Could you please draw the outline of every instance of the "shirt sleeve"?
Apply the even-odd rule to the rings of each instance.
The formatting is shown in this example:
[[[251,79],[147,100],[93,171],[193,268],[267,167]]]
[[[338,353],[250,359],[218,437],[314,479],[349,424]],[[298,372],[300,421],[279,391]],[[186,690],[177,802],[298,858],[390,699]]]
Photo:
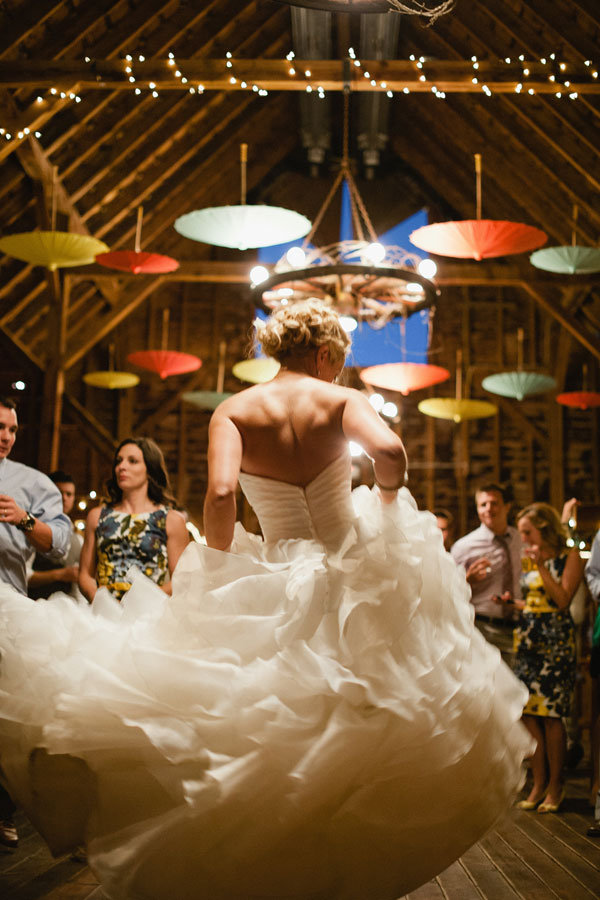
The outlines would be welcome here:
[[[48,479],[44,477],[36,485],[34,505],[29,511],[36,518],[48,525],[52,533],[52,545],[50,550],[43,555],[54,562],[61,563],[65,560],[70,547],[72,528],[71,520],[63,513],[62,498],[58,488]]]
[[[592,544],[591,553],[585,569],[585,578],[591,594],[593,598],[596,602],[600,602],[600,530],[596,535]]]

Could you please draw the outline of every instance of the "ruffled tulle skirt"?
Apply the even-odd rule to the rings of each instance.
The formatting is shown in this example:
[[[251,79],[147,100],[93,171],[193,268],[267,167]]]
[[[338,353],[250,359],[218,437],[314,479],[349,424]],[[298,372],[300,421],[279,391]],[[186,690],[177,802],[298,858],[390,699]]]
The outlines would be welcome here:
[[[36,604],[0,584],[0,759],[9,788],[57,853],[85,839],[91,865],[111,900],[286,900],[394,900],[442,870],[485,833],[510,804],[521,782],[521,762],[531,743],[519,721],[527,692],[475,629],[465,579],[444,549],[432,515],[418,512],[406,489],[392,506],[383,508],[376,494],[360,487],[353,495],[356,514],[340,547],[327,550],[317,541],[289,540],[267,544],[238,527],[231,554],[190,544],[178,564],[171,598],[140,575],[120,605],[102,590],[89,608],[62,594]]]

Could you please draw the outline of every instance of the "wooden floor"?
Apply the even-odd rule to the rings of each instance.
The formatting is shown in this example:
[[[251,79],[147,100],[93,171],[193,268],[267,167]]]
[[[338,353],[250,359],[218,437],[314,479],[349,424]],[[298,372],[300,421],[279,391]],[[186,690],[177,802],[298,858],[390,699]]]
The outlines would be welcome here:
[[[597,900],[600,896],[600,839],[586,838],[586,831],[594,818],[588,803],[588,773],[583,766],[569,775],[567,782],[567,798],[559,815],[541,815],[512,810],[498,827],[439,876],[409,895],[408,900],[547,900],[552,897],[567,900]],[[19,821],[21,841],[17,850],[0,852],[0,899],[5,900],[103,900],[104,896],[88,866],[67,857],[53,859],[42,841],[22,817]],[[171,896],[163,900],[178,900]]]

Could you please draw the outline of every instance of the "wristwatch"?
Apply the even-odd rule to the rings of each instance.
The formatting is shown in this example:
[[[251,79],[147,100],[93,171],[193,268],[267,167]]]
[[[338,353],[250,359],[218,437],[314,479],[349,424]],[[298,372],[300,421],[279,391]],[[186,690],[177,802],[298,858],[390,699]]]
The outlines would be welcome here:
[[[20,530],[26,533],[30,532],[34,529],[36,521],[35,517],[30,513],[26,513],[22,520],[15,525]]]

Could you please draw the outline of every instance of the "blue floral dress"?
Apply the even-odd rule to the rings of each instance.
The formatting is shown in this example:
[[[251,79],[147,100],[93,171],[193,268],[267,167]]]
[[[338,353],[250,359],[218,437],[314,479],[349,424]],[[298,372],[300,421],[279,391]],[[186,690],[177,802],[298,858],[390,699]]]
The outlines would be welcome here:
[[[516,657],[514,667],[515,674],[529,689],[530,697],[524,709],[525,714],[544,717],[563,717],[569,715],[576,670],[576,654],[574,626],[568,606],[560,610],[545,589],[538,567],[528,559],[521,578],[522,596],[526,603],[514,632]],[[568,555],[565,553],[544,563],[554,579],[560,582]]]
[[[133,565],[160,586],[165,582],[168,572],[167,538],[166,523],[168,509],[164,506],[150,512],[135,514],[115,511],[111,506],[104,506],[101,511],[96,531],[97,560],[96,577],[98,585],[107,587],[119,601],[132,584],[127,579],[128,570]]]

